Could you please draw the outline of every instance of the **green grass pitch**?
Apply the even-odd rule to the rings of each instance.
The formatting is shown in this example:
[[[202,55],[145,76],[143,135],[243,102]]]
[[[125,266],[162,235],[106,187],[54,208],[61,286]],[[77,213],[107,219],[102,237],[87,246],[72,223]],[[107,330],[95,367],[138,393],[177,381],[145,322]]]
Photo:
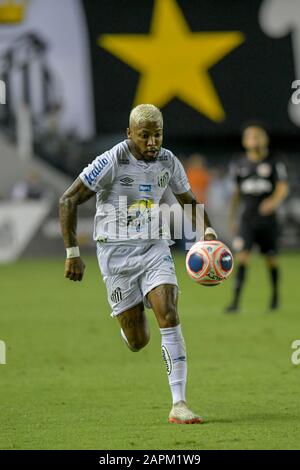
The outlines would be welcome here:
[[[222,311],[230,297],[232,280],[212,289],[198,286],[189,280],[185,272],[183,255],[176,255],[176,268],[181,290],[179,306],[188,355],[188,377],[187,396],[191,407],[206,419],[205,425],[169,425],[167,419],[171,403],[166,373],[160,350],[160,335],[152,311],[148,311],[152,336],[150,344],[139,353],[131,353],[121,341],[117,321],[110,318],[105,289],[94,258],[86,258],[87,270],[83,283],[73,283],[63,278],[63,259],[26,261],[0,267],[1,288],[0,303],[0,338],[7,344],[7,365],[0,365],[0,410],[1,420],[0,449],[267,449],[300,449],[300,419],[299,393],[300,387],[300,366],[291,364],[291,343],[300,337],[299,280],[300,254],[281,255],[282,275],[282,309],[276,314],[268,313],[266,307],[269,301],[268,278],[262,258],[253,258],[244,295],[242,312],[238,315],[224,315]]]

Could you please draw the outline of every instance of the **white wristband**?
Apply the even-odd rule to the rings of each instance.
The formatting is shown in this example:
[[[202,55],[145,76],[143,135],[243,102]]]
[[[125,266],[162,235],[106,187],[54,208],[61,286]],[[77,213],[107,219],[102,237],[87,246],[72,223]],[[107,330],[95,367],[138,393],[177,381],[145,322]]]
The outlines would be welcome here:
[[[79,247],[77,246],[73,247],[70,247],[66,248],[66,255],[67,259],[78,257],[80,256],[80,254]]]
[[[206,228],[204,235],[204,236],[209,235],[214,235],[216,238],[217,240],[217,236],[218,237],[216,232],[215,231],[212,227],[207,227],[209,228]]]

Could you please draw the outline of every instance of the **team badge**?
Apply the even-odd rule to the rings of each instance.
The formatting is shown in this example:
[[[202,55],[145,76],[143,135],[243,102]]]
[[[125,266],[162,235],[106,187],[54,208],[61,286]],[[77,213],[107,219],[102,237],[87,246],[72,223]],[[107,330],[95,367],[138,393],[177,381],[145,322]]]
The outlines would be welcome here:
[[[160,188],[164,188],[168,185],[170,178],[170,174],[168,170],[167,169],[163,169],[158,176],[158,185]]]
[[[112,292],[111,297],[110,297],[112,302],[116,303],[115,304],[119,303],[122,299],[122,295],[121,290],[119,287],[117,288]]]
[[[270,165],[267,163],[262,163],[258,165],[257,170],[257,174],[261,177],[269,177],[271,173],[272,170]]]

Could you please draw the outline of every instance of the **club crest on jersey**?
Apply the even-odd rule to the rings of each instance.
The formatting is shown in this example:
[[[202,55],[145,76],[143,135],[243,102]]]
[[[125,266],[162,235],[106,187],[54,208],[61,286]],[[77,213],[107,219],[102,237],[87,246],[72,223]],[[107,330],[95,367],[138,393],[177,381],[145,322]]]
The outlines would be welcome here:
[[[168,170],[167,169],[163,169],[158,176],[158,185],[160,188],[164,188],[168,185],[170,178],[170,174]]]
[[[272,170],[270,165],[267,163],[262,163],[258,165],[257,170],[257,174],[262,177],[269,177],[271,173]]]

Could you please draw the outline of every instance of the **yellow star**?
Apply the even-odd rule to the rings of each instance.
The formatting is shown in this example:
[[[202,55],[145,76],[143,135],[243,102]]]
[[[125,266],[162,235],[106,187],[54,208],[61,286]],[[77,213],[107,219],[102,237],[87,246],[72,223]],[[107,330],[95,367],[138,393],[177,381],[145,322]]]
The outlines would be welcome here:
[[[244,35],[239,31],[223,32],[191,32],[185,19],[175,0],[156,0],[151,27],[151,34],[147,35],[135,34],[125,34],[103,35],[99,37],[98,44],[141,73],[134,104],[149,103],[162,107],[175,97],[180,99],[214,121],[220,121],[224,119],[225,113],[208,72],[211,67],[244,41]]]

